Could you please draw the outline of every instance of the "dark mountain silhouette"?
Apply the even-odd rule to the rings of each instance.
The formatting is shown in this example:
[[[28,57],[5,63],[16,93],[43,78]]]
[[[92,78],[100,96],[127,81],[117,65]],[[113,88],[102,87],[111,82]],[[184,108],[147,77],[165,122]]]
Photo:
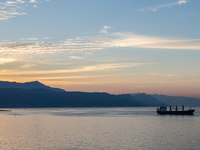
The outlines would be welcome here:
[[[148,95],[144,93],[139,93],[135,94],[132,94],[132,96],[144,106],[157,106],[161,105],[161,102],[159,100],[154,97],[150,95]]]
[[[37,81],[34,82],[21,83],[11,82],[0,82],[0,107],[123,107],[142,106],[139,104],[141,103],[136,100],[130,95],[113,95],[106,93],[102,93],[72,92],[67,92],[61,89],[53,88],[44,85]]]
[[[161,102],[167,105],[171,105],[173,106],[177,105],[180,106],[184,105],[189,107],[190,106],[200,106],[200,99],[198,99],[187,97],[183,97],[171,96],[161,95],[153,94],[155,95],[151,95],[160,101]]]
[[[130,94],[114,95],[106,93],[101,93],[95,92],[91,93],[87,92],[72,92],[66,91],[62,89],[49,87],[37,81],[24,83],[8,82],[4,81],[0,81],[0,108],[6,108],[11,107],[9,108],[19,107],[23,108],[28,107],[129,107],[158,106],[162,103],[169,105],[175,105],[196,106],[200,106],[200,100],[189,98],[173,97],[157,95],[148,95],[144,93]]]
[[[39,89],[22,89],[12,88],[8,89],[2,88],[4,89],[0,89],[0,107],[123,107],[140,106],[140,103],[135,100],[131,95],[111,95],[107,93],[96,93],[74,92],[58,92],[47,89],[37,88]]]
[[[11,82],[4,81],[0,81],[0,88],[13,88],[28,89],[35,89],[40,88],[47,89],[60,92],[64,92],[64,90],[57,88],[53,88],[45,85],[37,81],[23,83]]]

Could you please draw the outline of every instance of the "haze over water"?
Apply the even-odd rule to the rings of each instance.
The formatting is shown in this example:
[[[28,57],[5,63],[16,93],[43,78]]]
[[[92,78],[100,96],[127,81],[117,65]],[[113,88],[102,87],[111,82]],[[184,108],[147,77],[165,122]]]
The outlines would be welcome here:
[[[149,107],[151,108],[57,108],[35,109],[14,109],[10,112],[0,112],[0,143],[1,149],[8,150],[51,150],[111,150],[109,149],[118,150],[142,150],[146,149],[159,150],[190,150],[198,150],[200,146],[200,133],[199,135],[200,127],[200,108],[196,108],[195,116],[160,116],[155,113],[156,108]]]

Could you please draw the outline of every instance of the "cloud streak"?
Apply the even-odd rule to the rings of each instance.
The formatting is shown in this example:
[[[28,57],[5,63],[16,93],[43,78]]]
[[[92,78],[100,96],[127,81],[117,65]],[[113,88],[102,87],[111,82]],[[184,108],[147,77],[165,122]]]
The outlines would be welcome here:
[[[30,6],[30,5],[34,7],[37,6],[34,4],[39,3],[43,1],[48,1],[46,0],[36,0],[38,1],[34,0],[9,0],[11,1],[0,2],[0,21],[2,20],[6,20],[14,17],[22,15],[26,15],[27,13],[23,10],[27,7]]]
[[[82,38],[80,37],[72,39],[67,39],[64,44],[66,46],[72,50],[84,50],[103,49],[107,48],[128,47],[138,48],[153,49],[165,49],[186,50],[200,50],[200,39],[186,39],[168,38],[158,37],[152,36],[140,35],[132,33],[127,33],[120,32],[116,33],[108,34],[110,35],[109,39],[108,37],[102,38],[94,38],[84,37]]]
[[[159,9],[172,7],[173,6],[179,6],[187,3],[189,1],[187,0],[178,0],[177,2],[165,4],[158,5],[153,7],[149,7],[141,9],[140,10],[141,12],[148,11],[154,11],[155,12],[159,10]]]
[[[103,43],[104,46],[107,47],[129,47],[153,49],[165,49],[192,50],[200,50],[200,39],[186,39],[166,38],[150,36],[143,35],[139,35],[132,33],[114,33],[114,34],[117,38],[110,39]]]
[[[12,42],[0,42],[0,52],[1,56],[27,55],[32,54],[47,54],[64,53],[68,51],[90,51],[106,49],[111,48],[116,48],[120,47],[129,48],[155,49],[164,50],[170,49],[173,50],[200,50],[200,39],[191,39],[167,38],[152,36],[140,35],[132,33],[118,32],[116,33],[112,33],[103,37],[76,37],[72,39],[67,39],[63,42],[53,43],[48,43],[48,39],[40,38],[23,38],[18,41]],[[80,59],[76,57],[72,57],[72,59]]]
[[[151,64],[153,63],[112,63],[108,64],[99,64],[87,66],[85,66],[73,69],[61,70],[44,70],[40,71],[40,70],[33,71],[29,71],[11,70],[1,70],[0,73],[1,76],[4,76],[12,74],[13,76],[30,75],[38,75],[55,74],[72,73],[84,72],[101,71],[120,69],[128,68],[133,67],[142,66]]]
[[[160,77],[174,78],[181,77],[179,75],[175,74],[168,74],[154,73],[150,73],[151,76]]]
[[[13,58],[0,58],[0,64],[5,64],[10,62],[14,62],[16,60]]]

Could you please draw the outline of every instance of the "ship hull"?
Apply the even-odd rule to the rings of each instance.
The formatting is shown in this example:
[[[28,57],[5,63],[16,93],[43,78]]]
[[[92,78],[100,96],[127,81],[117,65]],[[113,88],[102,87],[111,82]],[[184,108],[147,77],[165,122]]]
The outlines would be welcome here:
[[[157,110],[157,113],[161,115],[195,115],[193,114],[195,110],[193,109],[190,110],[182,111],[163,111]]]

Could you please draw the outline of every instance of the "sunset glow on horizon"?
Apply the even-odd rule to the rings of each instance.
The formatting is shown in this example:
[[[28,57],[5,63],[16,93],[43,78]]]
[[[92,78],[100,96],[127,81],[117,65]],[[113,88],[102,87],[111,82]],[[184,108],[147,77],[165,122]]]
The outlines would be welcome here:
[[[176,96],[186,96],[200,98],[200,32],[199,28],[200,22],[199,18],[200,14],[200,1],[190,0],[175,0],[161,1],[157,0],[149,2],[148,0],[141,1],[137,0],[118,1],[114,0],[58,0],[1,0],[0,5],[0,81],[23,82],[38,81],[49,86],[61,88],[67,91],[100,92],[107,92],[112,94],[135,93],[160,94]]]

